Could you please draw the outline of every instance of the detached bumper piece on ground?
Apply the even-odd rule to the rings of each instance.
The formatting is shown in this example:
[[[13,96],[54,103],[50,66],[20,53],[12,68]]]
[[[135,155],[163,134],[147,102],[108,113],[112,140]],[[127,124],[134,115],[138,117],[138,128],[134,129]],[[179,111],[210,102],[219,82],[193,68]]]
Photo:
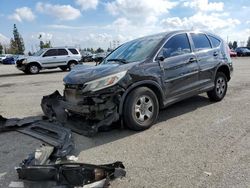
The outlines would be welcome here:
[[[41,117],[29,117],[21,119],[16,118],[8,119],[1,116],[0,117],[0,132],[13,131],[17,131],[26,134],[42,141],[54,147],[53,154],[51,154],[55,157],[64,157],[70,153],[74,148],[74,144],[72,136],[71,130],[62,126],[60,123],[56,122],[50,122],[46,120]]]
[[[44,146],[38,149],[33,153],[29,155],[27,159],[24,160],[16,170],[20,179],[25,180],[32,181],[35,187],[34,181],[38,183],[42,183],[51,182],[50,187],[55,183],[54,186],[62,186],[69,187],[82,186],[95,183],[95,187],[107,187],[109,184],[109,180],[120,177],[124,177],[126,174],[122,162],[117,162],[109,164],[99,165],[95,165],[82,163],[70,162],[68,161],[64,162],[56,160],[54,163],[51,157],[53,151],[53,147],[48,146]],[[29,184],[27,181],[24,183]]]

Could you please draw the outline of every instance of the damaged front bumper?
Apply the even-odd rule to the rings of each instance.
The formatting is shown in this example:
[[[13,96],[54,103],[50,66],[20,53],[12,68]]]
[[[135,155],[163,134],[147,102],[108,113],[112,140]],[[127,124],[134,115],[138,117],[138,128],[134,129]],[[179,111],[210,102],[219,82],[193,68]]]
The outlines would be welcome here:
[[[46,116],[50,119],[59,121],[68,125],[74,130],[74,128],[79,130],[75,132],[79,132],[82,134],[81,130],[87,129],[89,136],[97,132],[100,127],[108,127],[114,122],[118,121],[119,119],[118,107],[121,99],[122,94],[124,91],[124,89],[118,86],[116,86],[106,89],[103,91],[91,93],[82,93],[80,89],[69,85],[65,87],[64,96],[61,96],[59,92],[56,91],[50,95],[43,97],[41,105],[43,111]],[[77,126],[72,126],[73,123]]]

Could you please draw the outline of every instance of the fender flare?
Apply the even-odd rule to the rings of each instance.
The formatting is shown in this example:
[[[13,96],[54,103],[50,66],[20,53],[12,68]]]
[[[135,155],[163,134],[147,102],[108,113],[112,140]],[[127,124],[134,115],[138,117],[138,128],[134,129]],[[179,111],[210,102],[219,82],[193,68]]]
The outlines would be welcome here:
[[[70,64],[68,63],[72,61],[77,62],[78,65],[79,63],[80,62],[76,59],[71,59],[67,61],[67,65]]]
[[[229,65],[225,63],[223,63],[219,64],[216,68],[215,73],[213,76],[213,80],[215,80],[216,75],[218,71],[221,67],[227,67],[227,68],[229,75],[226,75],[228,79],[228,82],[231,78],[231,70]]]
[[[130,92],[136,88],[141,87],[147,87],[153,90],[157,97],[159,102],[159,106],[162,107],[165,105],[163,104],[164,98],[164,93],[161,87],[156,81],[150,80],[143,80],[145,81],[140,81],[133,84],[129,86],[123,94],[120,101],[119,106],[118,112],[119,112],[120,117],[122,117],[123,109],[126,98]]]
[[[33,64],[38,64],[42,70],[43,67],[42,64],[38,61],[31,61],[27,63],[26,66],[26,67],[29,66],[29,65],[35,63]]]

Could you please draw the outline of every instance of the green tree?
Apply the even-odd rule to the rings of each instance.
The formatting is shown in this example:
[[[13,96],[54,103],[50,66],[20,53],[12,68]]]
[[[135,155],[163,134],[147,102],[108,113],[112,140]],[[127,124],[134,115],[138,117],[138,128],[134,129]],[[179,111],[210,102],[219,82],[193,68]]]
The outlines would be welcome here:
[[[250,48],[250,37],[248,37],[247,43],[247,47]]]
[[[45,44],[41,39],[40,44],[40,49],[47,48],[51,48],[52,46],[50,41],[47,42],[46,40]]]
[[[14,54],[18,54],[18,49],[17,44],[13,38],[11,38],[10,41],[10,48],[8,49],[8,53]]]
[[[0,54],[4,53],[3,52],[3,47],[1,43],[0,44]]]
[[[228,43],[229,48],[232,49],[233,47],[233,45],[231,41]]]
[[[14,38],[11,38],[10,44],[11,42],[11,47],[10,51],[15,54],[24,54],[25,49],[24,42],[22,37],[18,31],[17,26],[16,28],[16,24],[14,24],[13,33]]]
[[[103,49],[99,47],[96,51],[96,53],[101,53],[105,51]]]
[[[238,46],[237,41],[234,41],[233,44],[233,49],[236,49]]]

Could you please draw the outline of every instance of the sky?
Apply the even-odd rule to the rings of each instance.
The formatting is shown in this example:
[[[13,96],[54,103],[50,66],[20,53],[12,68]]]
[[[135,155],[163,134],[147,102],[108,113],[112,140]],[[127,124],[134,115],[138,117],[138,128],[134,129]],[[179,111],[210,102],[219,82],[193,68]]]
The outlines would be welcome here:
[[[74,46],[82,48],[91,47],[95,49],[99,47],[106,49],[111,46],[124,43],[125,42],[143,36],[172,30],[183,29],[193,29],[209,31],[219,35],[227,41],[238,41],[238,45],[244,45],[250,35],[250,7],[249,0],[239,0],[235,1],[231,0],[155,0],[42,0],[0,0],[0,42],[7,46],[11,37],[13,37],[13,24],[16,24],[18,29],[24,40],[26,52],[39,50],[39,35],[42,36],[41,40],[46,41],[51,41],[53,46]]]

